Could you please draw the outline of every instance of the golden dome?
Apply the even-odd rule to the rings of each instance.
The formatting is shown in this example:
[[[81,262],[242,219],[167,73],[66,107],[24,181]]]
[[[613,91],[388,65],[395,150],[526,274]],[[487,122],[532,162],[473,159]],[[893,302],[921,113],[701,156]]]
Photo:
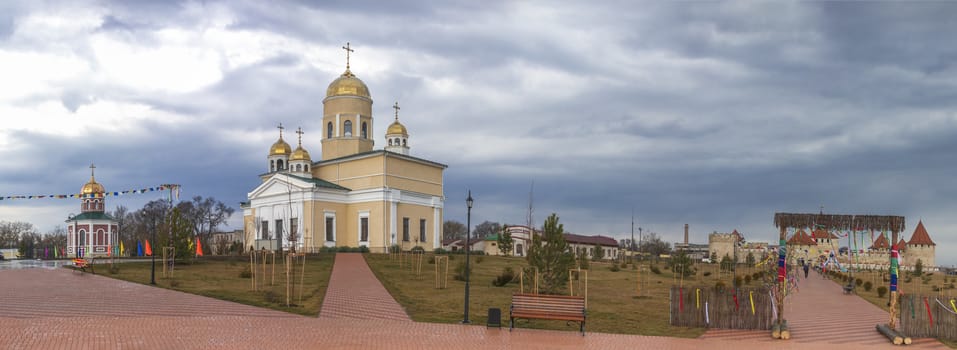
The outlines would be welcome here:
[[[327,97],[338,96],[359,96],[369,98],[371,98],[368,88],[365,84],[347,69],[342,75],[331,83],[327,89]]]
[[[303,148],[300,145],[293,151],[289,160],[291,161],[302,160],[308,161],[311,162],[311,158],[308,152]]]
[[[406,136],[408,136],[407,130],[401,123],[396,120],[389,126],[386,133],[387,135],[400,134]]]
[[[280,136],[279,140],[272,145],[270,149],[269,156],[280,155],[288,155],[292,152],[291,148],[288,143],[283,140],[281,136]]]
[[[81,194],[85,195],[97,193],[96,194],[104,193],[105,189],[102,185],[96,182],[92,176],[91,177],[90,181],[84,185],[81,189]]]

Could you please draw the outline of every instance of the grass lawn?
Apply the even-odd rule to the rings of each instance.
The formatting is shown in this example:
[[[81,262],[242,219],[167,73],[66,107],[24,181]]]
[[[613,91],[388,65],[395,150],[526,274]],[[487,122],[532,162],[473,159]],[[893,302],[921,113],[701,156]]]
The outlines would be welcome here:
[[[191,265],[176,263],[172,279],[163,277],[161,261],[157,260],[156,277],[156,286],[209,297],[309,316],[317,317],[328,285],[335,254],[322,254],[306,256],[306,263],[301,306],[286,306],[286,277],[282,258],[277,258],[275,281],[275,286],[267,286],[257,291],[252,291],[251,278],[240,278],[241,272],[249,268],[249,256],[231,257],[207,257],[198,259]],[[127,262],[116,264],[118,271],[115,275],[109,272],[109,264],[98,264],[94,267],[97,273],[105,276],[142,284],[149,284],[150,279],[151,263],[147,262]],[[293,294],[292,304],[298,303],[298,282],[301,276],[296,272],[296,290]],[[272,265],[267,265],[267,270],[271,270]]]
[[[644,281],[642,297],[637,294],[637,269],[633,269],[630,265],[617,272],[610,271],[611,263],[600,263],[592,262],[588,274],[588,318],[585,331],[613,333],[652,335],[693,338],[702,335],[706,329],[698,328],[674,327],[669,325],[668,297],[670,284],[677,282],[663,264],[659,264],[662,273],[658,275],[650,273],[645,263],[642,275]],[[425,255],[420,276],[413,274],[408,264],[402,268],[386,254],[365,254],[366,259],[375,274],[415,321],[446,323],[457,323],[463,319],[464,291],[464,282],[454,280],[455,266],[465,260],[464,255],[453,255],[449,265],[448,289],[434,289],[435,265],[427,263],[431,254]],[[508,265],[517,272],[528,263],[522,258],[485,256],[480,261],[473,255],[471,264],[473,271],[470,286],[470,321],[475,324],[485,324],[487,319],[487,309],[493,307],[502,309],[503,325],[507,327],[507,315],[512,293],[519,292],[519,283],[510,283],[503,287],[496,287],[491,282]],[[697,275],[681,282],[691,286],[713,286],[717,278],[717,265],[699,265]],[[567,326],[563,321],[533,320],[527,323],[519,321],[518,328],[538,328],[577,331],[577,325]],[[732,280],[726,272],[721,276],[729,286]],[[705,271],[711,272],[710,277],[703,276]]]

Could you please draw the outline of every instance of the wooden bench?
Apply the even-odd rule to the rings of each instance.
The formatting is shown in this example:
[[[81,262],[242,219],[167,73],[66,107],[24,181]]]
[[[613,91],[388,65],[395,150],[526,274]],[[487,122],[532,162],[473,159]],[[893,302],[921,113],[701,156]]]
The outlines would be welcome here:
[[[533,319],[562,320],[570,322],[578,322],[580,325],[580,332],[585,336],[584,326],[586,319],[585,301],[584,297],[576,296],[540,295],[532,294],[513,294],[510,309],[510,332],[514,327],[515,319]]]
[[[92,272],[92,268],[87,260],[83,258],[76,258],[72,260],[72,261],[74,265],[74,270],[80,270],[84,272],[87,267],[91,267]]]

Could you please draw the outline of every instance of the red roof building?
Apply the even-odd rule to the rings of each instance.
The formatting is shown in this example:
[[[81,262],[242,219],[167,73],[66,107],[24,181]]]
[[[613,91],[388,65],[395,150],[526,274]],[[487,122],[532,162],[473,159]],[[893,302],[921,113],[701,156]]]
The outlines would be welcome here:
[[[787,242],[787,244],[792,245],[796,245],[813,246],[817,244],[815,240],[810,237],[804,230],[800,230],[792,236]]]
[[[875,239],[872,245],[869,249],[889,249],[890,247],[888,241],[884,235],[880,234],[877,239]]]
[[[908,244],[913,245],[922,245],[935,246],[936,244],[932,241],[923,224],[922,221],[919,221],[911,238]]]

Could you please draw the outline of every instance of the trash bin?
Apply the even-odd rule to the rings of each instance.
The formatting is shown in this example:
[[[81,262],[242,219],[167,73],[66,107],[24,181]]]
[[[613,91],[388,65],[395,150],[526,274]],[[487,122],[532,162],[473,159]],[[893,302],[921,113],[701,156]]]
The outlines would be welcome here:
[[[498,308],[489,308],[488,311],[487,324],[487,328],[493,327],[500,328],[501,326],[501,310]]]

